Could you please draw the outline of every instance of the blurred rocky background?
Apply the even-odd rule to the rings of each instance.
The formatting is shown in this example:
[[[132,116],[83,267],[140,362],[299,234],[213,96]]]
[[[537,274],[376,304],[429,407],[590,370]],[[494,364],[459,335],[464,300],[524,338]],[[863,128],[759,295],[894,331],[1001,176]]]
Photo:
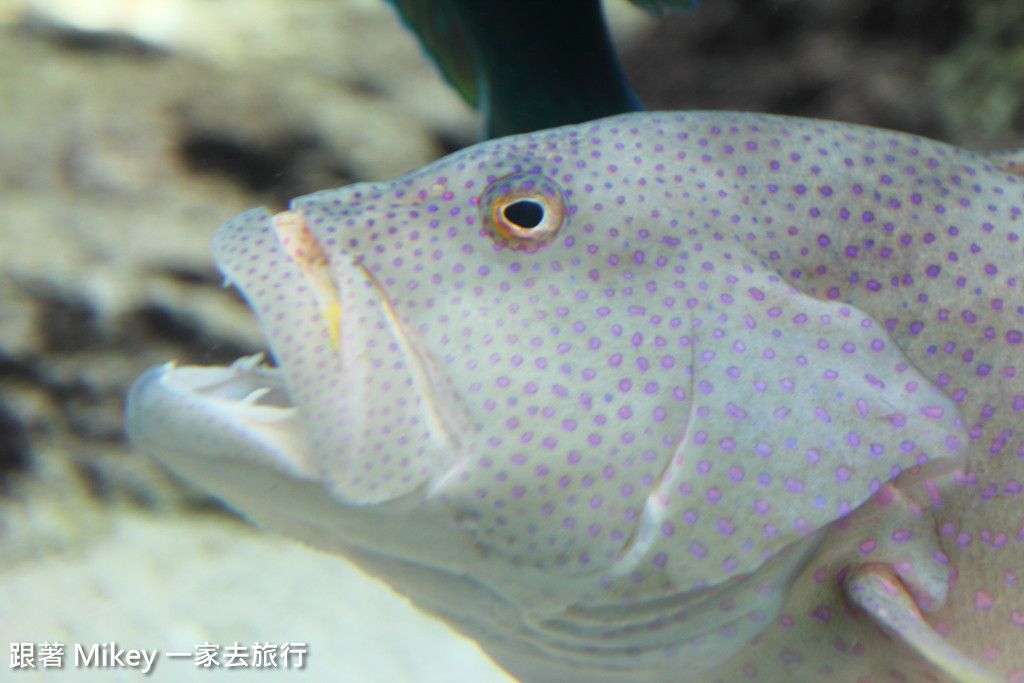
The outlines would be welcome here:
[[[88,564],[97,543],[169,553],[171,542],[134,544],[157,527],[124,527],[123,519],[182,519],[173,553],[187,552],[187,524],[226,524],[223,538],[251,533],[199,492],[183,486],[125,443],[121,423],[122,400],[131,381],[148,366],[174,359],[184,363],[223,363],[262,346],[256,324],[233,291],[223,289],[209,261],[208,240],[215,226],[232,215],[261,202],[279,210],[291,196],[361,180],[390,178],[476,140],[476,116],[443,84],[384,0],[0,0],[0,619],[21,609],[13,576],[25,565]],[[638,93],[651,109],[737,109],[836,119],[900,129],[979,149],[1024,147],[1024,2],[1013,0],[705,0],[697,13],[654,19],[618,0],[607,0],[622,60]]]

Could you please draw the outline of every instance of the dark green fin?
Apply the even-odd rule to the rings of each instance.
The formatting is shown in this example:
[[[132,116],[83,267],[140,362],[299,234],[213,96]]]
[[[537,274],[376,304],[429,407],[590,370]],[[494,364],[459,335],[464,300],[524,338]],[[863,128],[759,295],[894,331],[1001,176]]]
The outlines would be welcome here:
[[[449,0],[388,0],[397,10],[406,26],[417,36],[423,49],[434,62],[447,82],[473,107],[478,107],[477,74],[474,64],[473,49],[458,16]]]
[[[691,11],[696,9],[699,4],[699,0],[629,0],[634,4],[653,14],[660,16],[670,11]]]
[[[391,0],[455,90],[483,113],[485,137],[494,137],[559,126],[641,109],[642,105],[628,85],[612,47],[599,0]],[[694,6],[693,0],[640,0],[638,4],[655,12]]]

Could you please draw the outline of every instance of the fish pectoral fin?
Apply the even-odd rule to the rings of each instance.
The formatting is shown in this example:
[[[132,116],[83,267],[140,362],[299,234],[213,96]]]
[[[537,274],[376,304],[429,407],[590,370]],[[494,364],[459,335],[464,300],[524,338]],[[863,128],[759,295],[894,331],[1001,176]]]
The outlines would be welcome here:
[[[847,574],[843,581],[843,590],[846,598],[863,609],[876,622],[895,634],[898,638],[918,652],[922,657],[962,683],[997,683],[997,678],[974,662],[939,635],[925,620],[906,587],[890,564],[872,563],[858,567]]]

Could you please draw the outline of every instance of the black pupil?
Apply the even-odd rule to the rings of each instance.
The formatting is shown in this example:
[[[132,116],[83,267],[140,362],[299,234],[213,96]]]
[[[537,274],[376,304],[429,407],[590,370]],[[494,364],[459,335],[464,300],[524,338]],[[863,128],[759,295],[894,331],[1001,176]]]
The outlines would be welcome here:
[[[537,227],[542,221],[544,217],[544,209],[542,205],[535,201],[529,200],[516,200],[505,207],[502,211],[503,216],[508,222],[517,227],[523,229],[531,229]]]

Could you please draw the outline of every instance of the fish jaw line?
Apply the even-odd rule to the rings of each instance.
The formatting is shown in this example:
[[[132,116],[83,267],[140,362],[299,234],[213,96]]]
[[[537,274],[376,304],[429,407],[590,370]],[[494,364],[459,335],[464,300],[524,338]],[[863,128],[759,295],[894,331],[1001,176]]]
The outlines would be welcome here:
[[[426,365],[429,361],[395,314],[384,288],[361,263],[361,256],[337,245],[337,237],[318,232],[304,213],[294,209],[271,216],[263,208],[241,214],[218,229],[213,240],[215,262],[228,281],[236,285],[259,320],[272,355],[280,369],[282,383],[298,415],[297,422],[308,437],[309,458],[325,486],[343,503],[355,505],[377,504],[402,498],[418,501],[434,481],[447,477],[456,445],[434,407],[438,403]]]
[[[429,372],[428,368],[435,367],[422,344],[416,344],[413,337],[401,322],[378,280],[358,260],[354,262],[381,295],[381,311],[391,325],[395,340],[407,360],[413,383],[419,395],[431,397],[423,406],[423,413],[429,427],[429,431],[434,448],[440,457],[439,467],[435,468],[427,489],[427,494],[433,493],[457,470],[459,458],[455,455],[461,451],[463,446],[457,436],[458,430],[437,408],[446,397],[438,379],[438,372]]]

